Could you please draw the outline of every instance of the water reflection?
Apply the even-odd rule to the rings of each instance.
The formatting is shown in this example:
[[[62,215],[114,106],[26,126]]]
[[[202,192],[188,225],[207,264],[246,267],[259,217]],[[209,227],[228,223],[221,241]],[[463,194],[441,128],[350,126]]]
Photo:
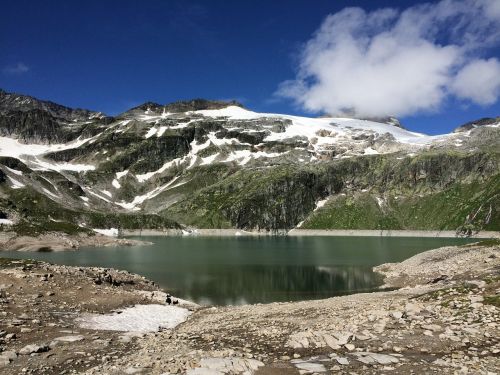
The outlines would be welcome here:
[[[73,252],[40,253],[2,252],[2,256],[42,259],[54,263],[81,266],[99,266],[123,269],[143,275],[155,281],[167,290],[178,296],[204,304],[215,304],[219,305],[300,300],[329,297],[342,294],[375,290],[381,282],[372,271],[372,266],[387,262],[398,262],[422,251],[447,245],[467,243],[465,239],[425,238],[344,237],[220,237],[196,237],[192,238],[172,237],[144,237],[143,239],[154,242],[154,246],[90,249]]]
[[[217,270],[201,278],[195,273],[187,275],[182,286],[178,286],[177,294],[184,295],[189,299],[204,304],[231,305],[250,303],[260,303],[282,301],[289,301],[330,297],[331,296],[371,290],[381,281],[372,271],[370,267],[349,266],[339,267],[295,266],[244,266],[237,268],[227,268],[224,272]]]

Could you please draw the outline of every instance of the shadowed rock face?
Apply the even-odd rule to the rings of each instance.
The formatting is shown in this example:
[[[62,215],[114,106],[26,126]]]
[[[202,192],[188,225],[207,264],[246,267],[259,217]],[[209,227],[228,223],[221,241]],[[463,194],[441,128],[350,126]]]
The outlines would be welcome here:
[[[70,108],[20,95],[0,92],[0,138],[0,170],[4,176],[0,194],[0,209],[17,223],[33,223],[20,228],[28,232],[48,230],[85,231],[89,228],[180,228],[177,223],[203,228],[237,228],[275,231],[293,228],[302,220],[309,229],[455,229],[471,211],[492,207],[488,228],[493,230],[499,226],[499,210],[496,206],[498,191],[500,129],[491,120],[478,120],[482,125],[468,131],[433,137],[412,133],[398,127],[394,119],[367,120],[339,118],[312,118],[260,114],[246,110],[239,103],[198,99],[162,105],[148,102],[113,118],[94,112]],[[425,222],[410,213],[416,209],[438,219]],[[317,203],[324,200],[331,202],[318,208]]]
[[[106,117],[99,113],[81,109],[74,109],[67,107],[48,101],[42,101],[29,96],[0,91],[0,135],[12,137],[16,138],[25,143],[64,143],[72,140],[79,136],[82,130],[82,126],[74,126],[75,123],[92,120],[92,122],[100,122]]]
[[[483,118],[474,121],[468,122],[458,127],[453,131],[456,132],[465,132],[473,129],[479,127],[487,125],[491,125],[495,124],[500,123],[500,117],[496,117],[494,118]]]

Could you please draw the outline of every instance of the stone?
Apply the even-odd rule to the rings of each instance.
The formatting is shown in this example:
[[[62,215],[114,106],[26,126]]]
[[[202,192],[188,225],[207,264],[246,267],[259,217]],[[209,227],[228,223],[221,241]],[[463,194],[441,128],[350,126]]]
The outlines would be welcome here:
[[[430,324],[426,325],[422,325],[422,329],[427,330],[434,332],[438,332],[443,331],[443,328],[441,326],[434,324]]]
[[[15,351],[5,351],[0,353],[0,366],[3,365],[7,365],[11,362],[15,360],[17,357],[17,355]]]
[[[392,311],[391,313],[390,311],[390,316],[395,319],[398,320],[402,318],[403,316],[403,312],[399,311]]]
[[[49,345],[50,348],[53,348],[58,345],[62,343],[71,343],[75,342],[82,341],[84,340],[84,336],[80,335],[69,335],[71,336],[66,336],[58,337],[51,341]]]
[[[35,353],[40,353],[45,352],[49,350],[49,348],[47,345],[43,345],[29,344],[31,345],[27,345],[20,350],[19,353],[19,354],[24,355],[29,355]]]
[[[344,346],[347,350],[352,351],[355,349],[355,345],[353,344],[345,344]]]
[[[336,360],[340,365],[349,365],[349,362],[347,358],[343,357],[337,357]]]
[[[327,370],[323,364],[311,362],[301,361],[299,362],[295,362],[294,364],[299,370],[303,370],[313,372],[326,372]]]
[[[353,353],[353,355],[357,356],[357,360],[363,363],[368,364],[379,363],[377,364],[385,365],[399,363],[399,359],[394,356],[390,355],[377,353],[367,352],[360,352],[356,353]]]

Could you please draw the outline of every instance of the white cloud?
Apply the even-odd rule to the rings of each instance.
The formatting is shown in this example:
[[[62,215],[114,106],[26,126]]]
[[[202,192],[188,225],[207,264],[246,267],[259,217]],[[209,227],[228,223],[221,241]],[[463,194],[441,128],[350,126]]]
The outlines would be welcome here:
[[[348,8],[327,17],[309,42],[304,46],[296,79],[282,82],[276,94],[296,100],[305,110],[337,114],[347,112],[367,116],[408,115],[423,111],[435,111],[448,97],[453,96],[483,105],[495,103],[499,95],[499,61],[495,58],[481,59],[481,54],[500,42],[500,0],[443,0],[438,3],[426,3],[400,11],[390,8],[367,12],[360,8]]]
[[[5,66],[2,71],[6,74],[22,74],[27,72],[30,70],[29,66],[28,66],[22,62],[18,62],[17,64]]]
[[[476,103],[483,105],[490,105],[495,103],[500,94],[500,64],[497,59],[491,58],[487,60],[475,60],[468,64],[459,71],[454,80],[451,87],[455,95],[461,98],[468,99]]]

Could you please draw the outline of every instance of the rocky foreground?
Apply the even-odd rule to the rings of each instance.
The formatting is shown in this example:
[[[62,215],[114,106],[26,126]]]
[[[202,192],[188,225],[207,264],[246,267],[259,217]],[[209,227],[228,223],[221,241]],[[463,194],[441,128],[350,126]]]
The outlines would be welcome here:
[[[345,373],[351,374],[393,373],[398,374],[423,373],[448,373],[495,374],[500,369],[500,242],[485,241],[480,245],[442,248],[422,253],[401,263],[381,265],[375,269],[385,275],[386,286],[400,289],[389,291],[332,298],[325,300],[232,307],[196,308],[186,321],[174,328],[140,334],[84,328],[78,322],[83,313],[106,313],[115,309],[136,304],[157,304],[164,296],[154,284],[137,275],[98,268],[77,268],[22,261],[2,261],[0,271],[0,374],[34,373],[139,374],[185,373],[190,374],[251,374]]]

